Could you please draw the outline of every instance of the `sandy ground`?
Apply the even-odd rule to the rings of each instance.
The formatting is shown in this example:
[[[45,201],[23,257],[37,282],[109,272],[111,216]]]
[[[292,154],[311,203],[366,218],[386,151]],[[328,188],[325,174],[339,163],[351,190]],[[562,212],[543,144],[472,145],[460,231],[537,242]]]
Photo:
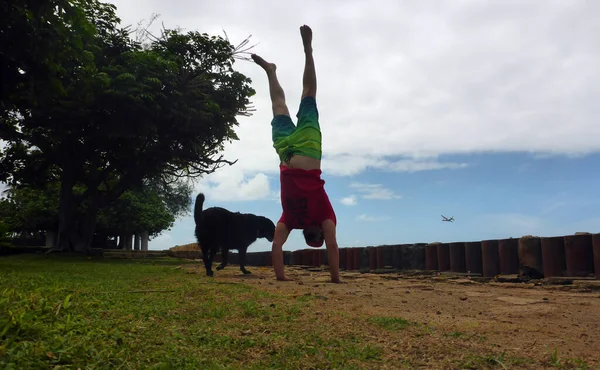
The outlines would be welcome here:
[[[238,281],[253,285],[265,290],[292,295],[312,294],[322,297],[322,311],[342,307],[346,312],[360,316],[398,316],[410,321],[430,325],[445,333],[460,332],[485,338],[486,347],[498,347],[512,356],[542,360],[549,358],[554,350],[558,350],[559,358],[584,360],[591,368],[600,368],[600,281],[576,281],[568,285],[529,283],[476,282],[464,277],[404,275],[400,273],[381,274],[342,272],[343,284],[329,284],[329,274],[327,270],[286,266],[286,274],[296,280],[289,282],[276,282],[271,268],[248,267],[254,274],[246,276],[241,275],[237,266],[230,265],[225,270],[216,271],[215,279],[223,281]],[[199,265],[190,267],[203,274],[204,268]]]

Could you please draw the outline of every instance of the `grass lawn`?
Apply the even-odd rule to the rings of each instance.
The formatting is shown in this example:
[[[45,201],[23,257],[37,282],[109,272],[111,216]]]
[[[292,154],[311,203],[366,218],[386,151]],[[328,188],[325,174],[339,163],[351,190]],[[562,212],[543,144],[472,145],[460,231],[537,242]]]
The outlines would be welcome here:
[[[0,259],[0,367],[6,369],[47,368],[117,368],[126,369],[145,368],[168,369],[282,368],[327,367],[362,368],[376,366],[381,361],[382,349],[351,335],[338,335],[330,331],[331,327],[307,322],[302,318],[319,302],[308,295],[292,299],[288,296],[271,294],[244,284],[226,284],[195,274],[190,274],[177,267],[184,262],[172,259],[148,260],[89,260],[77,257],[25,255]]]
[[[35,369],[40,368],[69,369],[147,369],[322,369],[326,368],[361,369],[392,368],[521,368],[541,363],[509,355],[488,345],[483,337],[454,331],[442,332],[427,324],[407,320],[395,311],[368,315],[352,310],[352,297],[338,300],[320,295],[294,291],[267,278],[246,283],[239,278],[227,280],[204,277],[203,268],[194,271],[190,262],[168,258],[123,260],[91,259],[75,256],[20,255],[0,258],[0,369]],[[332,284],[330,297],[341,294]]]

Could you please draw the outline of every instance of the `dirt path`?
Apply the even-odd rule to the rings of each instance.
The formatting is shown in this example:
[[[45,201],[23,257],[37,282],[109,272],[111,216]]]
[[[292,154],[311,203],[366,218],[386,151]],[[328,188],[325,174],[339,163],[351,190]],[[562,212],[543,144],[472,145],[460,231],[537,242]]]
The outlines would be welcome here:
[[[404,276],[397,274],[379,274],[341,273],[344,284],[330,284],[327,271],[286,266],[286,273],[296,281],[275,283],[272,268],[250,267],[253,275],[241,276],[236,265],[215,273],[215,279],[222,281],[237,281],[247,283],[269,291],[293,295],[315,295],[323,298],[319,306],[325,312],[343,308],[344,312],[361,317],[372,316],[395,316],[433,327],[439,334],[437,345],[441,348],[449,341],[463,341],[464,345],[475,346],[482,345],[481,350],[494,347],[515,357],[545,361],[556,366],[569,361],[569,368],[576,368],[585,361],[590,368],[600,368],[600,282],[576,282],[572,285],[567,286],[526,283],[479,283],[466,279],[425,276]]]

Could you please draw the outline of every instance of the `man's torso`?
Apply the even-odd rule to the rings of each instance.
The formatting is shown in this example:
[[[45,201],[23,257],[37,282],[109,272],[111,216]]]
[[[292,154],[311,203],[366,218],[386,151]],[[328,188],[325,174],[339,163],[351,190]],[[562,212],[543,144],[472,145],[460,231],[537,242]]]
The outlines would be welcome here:
[[[288,163],[282,163],[289,168],[295,168],[307,170],[320,170],[321,166],[321,160],[320,160],[306,156],[298,155],[293,155],[291,159],[290,159]]]
[[[324,188],[324,180],[320,179],[321,171],[319,167],[315,168],[310,165],[309,161],[299,163],[308,168],[296,167],[289,167],[282,164],[280,167],[281,195],[281,199],[283,211],[280,222],[284,222],[289,229],[303,229],[309,226],[320,226],[322,222],[327,219],[331,219],[336,222],[335,214]],[[294,156],[290,162],[292,162],[300,156]],[[297,160],[295,166],[300,165]]]

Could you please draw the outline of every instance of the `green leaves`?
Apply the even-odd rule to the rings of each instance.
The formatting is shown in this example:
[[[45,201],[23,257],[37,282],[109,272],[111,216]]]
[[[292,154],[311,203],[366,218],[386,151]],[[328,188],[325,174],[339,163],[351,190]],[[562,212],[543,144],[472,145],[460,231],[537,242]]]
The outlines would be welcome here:
[[[163,182],[156,181],[147,183],[141,190],[129,190],[123,193],[120,197],[98,211],[98,231],[106,232],[111,235],[118,235],[123,232],[137,233],[148,230],[151,236],[159,234],[172,226],[177,216],[187,213],[191,204],[191,188],[188,183],[176,182],[167,184]],[[0,200],[0,247],[4,241],[6,246],[10,243],[6,235],[10,232],[35,232],[39,230],[56,230],[58,226],[59,202],[59,183],[51,183],[45,189],[18,188],[10,188],[6,199]],[[76,211],[76,218],[82,218],[87,208],[83,203]],[[76,186],[73,194],[82,195],[86,189],[81,186]]]

